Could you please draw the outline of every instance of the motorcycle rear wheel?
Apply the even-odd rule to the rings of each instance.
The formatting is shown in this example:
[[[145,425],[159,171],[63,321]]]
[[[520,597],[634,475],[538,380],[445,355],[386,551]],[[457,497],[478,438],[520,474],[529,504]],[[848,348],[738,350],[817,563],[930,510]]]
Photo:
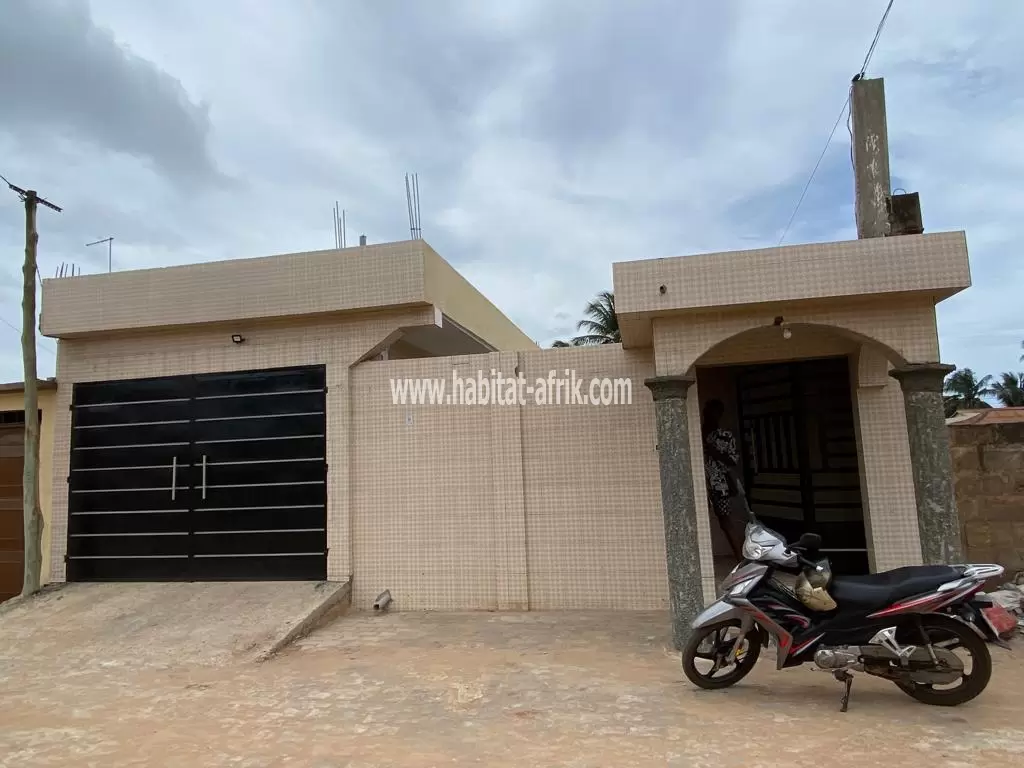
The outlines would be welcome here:
[[[955,688],[947,689],[937,689],[931,684],[908,682],[896,682],[897,687],[919,702],[930,705],[951,707],[960,705],[974,699],[984,691],[991,678],[992,664],[990,652],[984,640],[971,628],[953,619],[933,616],[922,616],[922,626],[932,644],[941,644],[949,650],[960,647],[971,654],[971,670],[963,674]],[[923,640],[919,632],[903,630],[898,636],[902,642],[920,644]]]
[[[719,671],[713,668],[710,674],[702,673],[696,666],[697,658],[714,662],[717,658],[720,662],[731,649],[734,639],[726,637],[728,630],[734,627],[738,632],[741,622],[735,618],[693,631],[682,653],[682,665],[684,673],[690,682],[703,689],[714,690],[729,687],[740,681],[752,670],[758,659],[761,648],[761,635],[756,627],[746,634],[743,641],[741,658],[732,665],[732,669],[719,677],[714,676]],[[706,650],[702,648],[710,640],[713,648]]]

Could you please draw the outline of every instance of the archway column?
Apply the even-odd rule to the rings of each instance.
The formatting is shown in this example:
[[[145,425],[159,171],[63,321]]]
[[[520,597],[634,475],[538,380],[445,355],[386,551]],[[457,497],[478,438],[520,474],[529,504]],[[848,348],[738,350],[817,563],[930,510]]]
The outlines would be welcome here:
[[[687,408],[687,395],[695,380],[691,376],[665,375],[644,380],[654,399],[664,527],[673,642],[676,649],[681,650],[687,640],[692,622],[704,605],[689,427]]]
[[[938,363],[907,364],[889,371],[889,375],[899,381],[903,392],[922,555],[924,564],[946,564],[962,562],[963,552],[958,513],[955,498],[948,428],[945,422],[943,391],[945,377],[955,370],[955,366]]]

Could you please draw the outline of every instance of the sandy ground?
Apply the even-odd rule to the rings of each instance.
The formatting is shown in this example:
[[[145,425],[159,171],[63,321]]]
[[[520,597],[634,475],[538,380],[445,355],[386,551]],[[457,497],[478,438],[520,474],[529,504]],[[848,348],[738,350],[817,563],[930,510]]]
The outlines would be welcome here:
[[[294,582],[122,583],[80,583],[48,588],[25,603],[11,601],[0,604],[0,670],[17,667],[22,659],[22,648],[29,646],[45,658],[65,659],[70,653],[86,665],[106,664],[110,667],[172,668],[190,664],[206,665],[257,659],[345,587],[341,583]]]
[[[841,686],[825,674],[805,668],[776,673],[765,660],[743,684],[722,693],[697,691],[682,676],[678,656],[668,649],[664,614],[630,613],[348,615],[321,629],[270,661],[260,663],[219,652],[175,660],[174,637],[142,654],[134,644],[97,655],[95,644],[36,640],[23,614],[0,618],[0,766],[244,766],[514,766],[864,766],[884,763],[902,766],[1001,766],[1024,759],[1024,654],[993,648],[996,665],[992,686],[975,702],[950,710],[917,704],[889,683],[858,676],[848,714],[838,713]]]

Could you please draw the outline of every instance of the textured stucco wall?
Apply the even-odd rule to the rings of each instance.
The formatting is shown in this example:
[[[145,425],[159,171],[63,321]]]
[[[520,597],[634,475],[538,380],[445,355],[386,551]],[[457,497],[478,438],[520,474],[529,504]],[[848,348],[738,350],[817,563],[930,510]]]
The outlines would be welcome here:
[[[807,303],[788,306],[719,310],[654,318],[652,323],[656,366],[659,375],[688,372],[694,364],[704,364],[705,359],[721,360],[720,346],[741,344],[746,334],[757,334],[761,340],[771,339],[772,332],[778,333],[771,342],[773,348],[781,337],[781,331],[773,325],[779,315],[792,327],[792,357],[808,356],[798,350],[798,341],[803,335],[820,342],[823,335],[838,337],[859,346],[865,342],[885,350],[895,362],[933,362],[939,359],[938,338],[934,305],[929,297],[908,297],[903,299],[885,298]],[[756,357],[748,353],[746,362],[757,362]]]
[[[501,350],[535,349],[537,345],[423,240],[412,240],[327,250],[43,280],[41,327],[45,335],[65,337],[212,323],[246,323],[263,320],[306,317],[309,323],[329,313],[381,311],[432,305],[492,347]]]
[[[1024,423],[994,425],[953,425],[949,427],[957,503],[968,561],[1003,565],[1011,577],[1017,570],[1024,570]]]
[[[613,264],[613,274],[617,308],[625,347],[650,345],[652,319],[677,312],[692,313],[740,307],[747,309],[762,307],[787,316],[795,305],[825,301],[834,304],[866,298],[886,303],[914,296],[933,303],[971,286],[965,234],[961,232],[944,232],[886,238],[875,238],[643,260]]]
[[[391,589],[396,609],[666,609],[667,585],[653,403],[642,381],[654,371],[649,353],[624,352],[617,344],[600,347],[363,363],[352,370],[353,436],[353,606],[367,608],[380,590]],[[590,377],[631,379],[632,405],[604,406],[578,405],[394,406],[389,381],[399,377],[451,379],[453,367],[463,377],[494,370],[513,377],[517,366],[528,383],[570,370],[589,383]]]

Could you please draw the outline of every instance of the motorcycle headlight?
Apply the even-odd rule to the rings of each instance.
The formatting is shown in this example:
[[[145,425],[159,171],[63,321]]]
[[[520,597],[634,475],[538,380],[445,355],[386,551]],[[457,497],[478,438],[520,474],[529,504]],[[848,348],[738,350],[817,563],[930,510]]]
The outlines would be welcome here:
[[[766,556],[772,549],[748,540],[743,543],[742,552],[743,556],[748,560],[757,561]]]

